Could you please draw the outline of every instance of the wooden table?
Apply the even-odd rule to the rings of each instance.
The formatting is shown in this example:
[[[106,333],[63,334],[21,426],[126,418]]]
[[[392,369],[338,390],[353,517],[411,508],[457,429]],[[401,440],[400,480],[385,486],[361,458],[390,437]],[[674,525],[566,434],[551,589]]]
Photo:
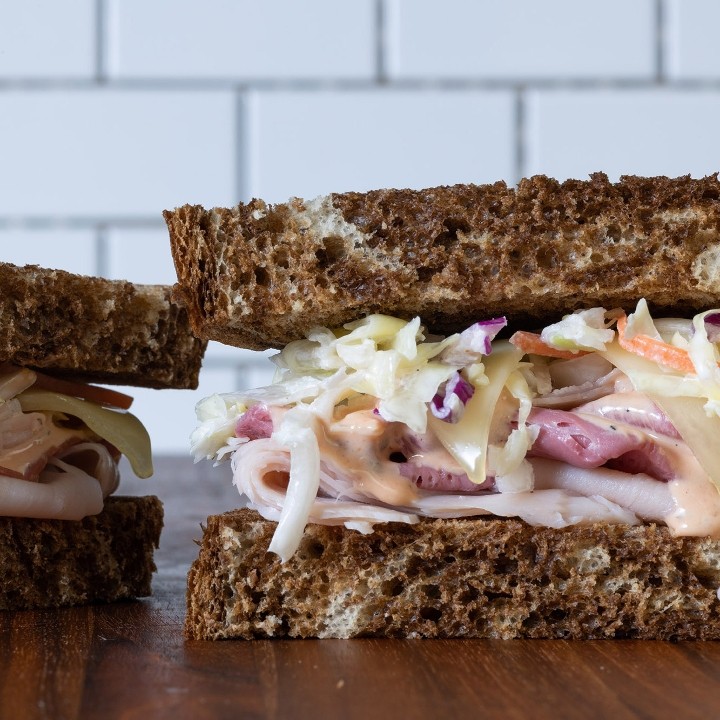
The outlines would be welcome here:
[[[228,467],[213,470],[209,463],[195,466],[187,459],[168,458],[157,461],[155,477],[148,481],[124,480],[125,493],[155,493],[165,501],[166,523],[158,556],[153,598],[114,605],[0,614],[0,718],[118,718],[148,720],[152,718],[364,718],[454,718],[459,717],[514,718],[700,718],[707,720],[720,717],[720,643],[671,643],[627,641],[577,642],[555,641],[398,641],[368,640],[185,642],[182,636],[185,573],[197,550],[192,540],[200,537],[199,523],[209,514],[238,504],[238,497],[228,478]]]

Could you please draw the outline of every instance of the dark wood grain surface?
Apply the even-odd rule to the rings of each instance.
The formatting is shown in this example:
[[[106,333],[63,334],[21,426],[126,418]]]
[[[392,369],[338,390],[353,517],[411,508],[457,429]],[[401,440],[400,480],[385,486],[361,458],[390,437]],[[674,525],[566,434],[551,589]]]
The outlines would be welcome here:
[[[150,718],[394,718],[595,718],[710,719],[720,717],[720,643],[513,641],[399,641],[367,640],[187,642],[182,639],[185,573],[197,550],[193,540],[200,538],[200,522],[210,513],[237,505],[238,499],[227,472],[181,459],[161,459],[154,479],[124,481],[125,492],[157,493],[165,502],[166,518],[152,599],[104,606],[0,614],[0,718],[116,718],[146,720]]]

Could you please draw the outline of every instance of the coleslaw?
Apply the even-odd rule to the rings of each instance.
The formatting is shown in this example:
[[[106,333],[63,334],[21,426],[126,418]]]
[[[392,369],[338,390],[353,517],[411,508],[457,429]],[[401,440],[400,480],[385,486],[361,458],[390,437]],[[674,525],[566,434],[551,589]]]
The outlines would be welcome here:
[[[274,384],[261,389],[210,396],[197,405],[198,426],[190,439],[195,460],[232,461],[234,483],[260,514],[279,523],[269,549],[285,561],[296,551],[307,522],[337,524],[368,533],[376,522],[417,522],[420,517],[453,517],[488,514],[519,517],[531,523],[560,527],[579,522],[664,522],[677,534],[720,534],[720,461],[708,450],[720,429],[720,359],[717,309],[698,314],[693,319],[653,318],[643,299],[632,314],[596,308],[574,312],[536,334],[523,331],[505,340],[497,337],[507,324],[504,317],[478,321],[465,331],[445,338],[428,337],[419,317],[408,321],[384,315],[371,315],[338,329],[314,328],[305,339],[289,343],[273,360],[277,369]],[[678,354],[687,365],[677,368]]]

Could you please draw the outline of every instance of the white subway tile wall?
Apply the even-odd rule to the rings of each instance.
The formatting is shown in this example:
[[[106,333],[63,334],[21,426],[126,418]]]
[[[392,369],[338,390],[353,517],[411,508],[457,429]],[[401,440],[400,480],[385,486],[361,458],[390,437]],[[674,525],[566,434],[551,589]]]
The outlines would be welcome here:
[[[96,69],[97,42],[95,37],[96,21],[96,0],[70,0],[64,3],[53,0],[24,0],[10,1],[4,0],[0,5],[0,79],[42,78],[46,79],[73,78],[91,79],[95,77]]]
[[[718,34],[720,30],[720,4],[714,0],[669,0],[668,13],[668,75],[675,80],[690,79],[716,80],[720,75],[720,53],[718,49]]]
[[[512,183],[531,173],[578,178],[600,169],[615,178],[624,173],[702,176],[720,170],[720,145],[715,120],[720,110],[720,6],[711,0],[609,0],[599,3],[468,0],[305,0],[210,0],[200,3],[189,0],[7,0],[0,4],[0,259],[22,264],[33,263],[147,283],[173,283],[174,273],[161,211],[187,202],[223,206],[258,196],[274,201],[335,191],[503,180]],[[186,453],[195,402],[205,394],[267,383],[273,374],[265,355],[211,343],[197,391],[138,391],[135,407],[150,428],[157,454]]]
[[[580,3],[573,0],[507,0],[503,3],[492,0],[444,0],[442,6],[435,0],[388,0],[388,45],[389,77],[423,79],[483,78],[524,81],[531,79],[593,79],[598,78],[651,79],[654,72],[654,0],[608,0],[604,2]]]
[[[375,0],[314,0],[310,2],[290,2],[286,0],[206,0],[201,4],[194,0],[109,0],[107,62],[109,75],[114,78],[211,79],[253,80],[262,79],[372,79],[374,71]]]
[[[544,173],[563,179],[571,177],[585,177],[590,173],[602,168],[613,180],[624,174],[679,176],[685,174],[706,175],[720,170],[720,135],[715,131],[720,110],[720,93],[713,90],[629,89],[607,90],[591,90],[531,92],[528,97],[527,112],[528,147],[527,170],[529,174]]]
[[[143,284],[173,284],[176,279],[167,232],[161,225],[156,228],[111,227],[106,230],[104,239],[106,250],[104,275],[112,279],[124,279]]]
[[[0,261],[23,265],[30,264],[62,269],[81,274],[95,274],[97,269],[97,244],[96,233],[90,228],[68,229],[64,228],[30,229],[14,226],[0,227]]]
[[[230,91],[175,91],[119,90],[102,88],[9,90],[0,94],[0,216],[103,217],[158,217],[158,210],[187,198],[207,204],[232,203],[236,198],[234,97]]]
[[[252,92],[248,105],[248,133],[250,140],[249,193],[272,201],[283,201],[294,195],[311,197],[335,191],[362,191],[380,187],[420,187],[461,182],[487,182],[513,175],[514,99],[512,91],[360,90]]]

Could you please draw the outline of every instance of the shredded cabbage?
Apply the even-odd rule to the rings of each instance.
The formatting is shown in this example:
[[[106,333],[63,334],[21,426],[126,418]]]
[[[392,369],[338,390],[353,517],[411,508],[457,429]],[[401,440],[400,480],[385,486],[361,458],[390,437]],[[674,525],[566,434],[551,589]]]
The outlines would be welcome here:
[[[460,372],[456,372],[447,382],[440,386],[437,393],[433,398],[429,406],[431,411],[434,416],[447,422],[455,423],[460,419],[467,403],[474,393],[474,386],[463,378]]]
[[[572,314],[564,316],[560,322],[548,326],[542,330],[541,337],[542,341],[554,348],[573,352],[599,350],[605,350],[607,343],[611,343],[616,332],[606,327],[605,314],[605,308],[593,308],[593,309],[578,311]]]
[[[502,501],[502,496],[516,492],[535,499],[533,464],[525,458],[538,436],[538,428],[527,424],[535,393],[551,391],[552,381],[561,369],[570,377],[577,368],[530,356],[534,363],[521,362],[524,353],[506,341],[491,341],[506,322],[503,318],[485,321],[445,339],[427,338],[419,318],[408,321],[383,315],[372,315],[338,329],[314,328],[305,339],[288,344],[273,360],[277,367],[275,384],[258,390],[211,396],[197,405],[199,425],[190,439],[196,458],[232,459],[236,481],[259,511],[279,523],[269,549],[285,561],[297,550],[307,521],[340,522],[363,533],[400,512],[408,523],[417,518],[407,513],[430,502],[435,508],[443,505],[442,497],[452,498],[452,514],[459,514],[456,506],[481,507]],[[636,389],[662,398],[672,419],[682,407],[690,407],[693,415],[687,423],[677,422],[681,434],[699,423],[698,407],[711,414],[713,433],[720,422],[720,355],[713,341],[720,321],[718,310],[700,314],[692,321],[660,320],[656,326],[643,300],[628,318],[627,335],[642,334],[657,338],[673,335],[673,343],[686,348],[697,373],[687,374],[669,370],[619,347],[611,326],[613,314],[599,308],[579,311],[544,329],[541,336],[548,345],[562,350],[598,352],[576,363],[604,371],[602,356],[619,370],[613,370],[627,386],[624,374]],[[320,458],[320,447],[331,445],[325,464],[337,452],[348,457],[357,447],[363,473],[370,478],[375,455],[350,440],[338,440],[331,430],[335,421],[346,416],[350,407],[378,426],[377,463],[394,464],[393,453],[404,455],[408,433],[422,434],[429,430],[437,464],[450,463],[446,450],[471,481],[479,485],[492,475],[498,495],[459,494],[437,495],[412,486],[396,507],[391,501],[370,505],[352,495],[352,483],[334,496],[337,481]],[[273,414],[274,426],[271,437],[255,441],[234,437],[238,418],[257,402],[284,409]],[[244,485],[240,460],[254,455],[265,451],[275,464],[267,467],[289,477],[287,490],[271,472]],[[709,462],[701,450],[699,459],[720,489],[720,465]],[[711,446],[707,430],[702,441]],[[357,507],[349,514],[348,503]]]
[[[444,441],[465,459],[473,455],[473,480],[484,482],[488,430],[494,406],[509,374],[517,367],[521,353],[505,342],[490,361],[494,379],[491,384],[481,360],[492,350],[490,341],[505,324],[504,318],[478,323],[465,333],[427,342],[419,317],[407,321],[383,315],[372,315],[334,331],[324,328],[313,328],[306,339],[290,343],[273,360],[277,368],[275,384],[258,390],[210,396],[197,405],[198,426],[190,438],[194,457],[220,460],[243,452],[248,440],[234,437],[238,419],[256,402],[287,409],[272,435],[272,441],[290,453],[290,479],[270,549],[285,560],[295,552],[318,492],[320,473],[319,440],[323,423],[331,419],[340,403],[353,404],[366,397],[377,414],[388,423],[402,423],[411,431],[422,434],[427,430],[430,405],[441,388],[464,404],[475,389],[482,388],[485,399],[476,406],[485,424],[484,436],[464,438],[475,433],[477,422],[460,427],[456,443],[446,433]],[[514,435],[510,447],[519,446],[528,433],[523,420],[521,430]],[[472,361],[460,367],[456,364],[459,354]],[[450,416],[460,414],[450,398]],[[356,528],[368,530],[367,520],[361,520]],[[507,473],[517,471],[517,462]]]
[[[307,406],[299,405],[288,411],[277,430],[273,433],[273,437],[290,450],[290,476],[285,499],[278,523],[268,550],[277,554],[283,562],[287,561],[297,550],[314,501],[319,487],[320,471],[320,456],[316,432],[314,426],[316,418]]]
[[[506,317],[502,317],[476,323],[459,334],[448,338],[447,345],[441,355],[441,360],[446,363],[462,367],[480,361],[482,357],[491,354],[492,350],[491,342],[507,323]]]
[[[427,425],[427,405],[437,393],[439,386],[453,375],[456,368],[443,362],[433,360],[447,345],[447,341],[426,344],[419,317],[407,322],[393,317],[376,314],[343,326],[347,332],[334,332],[321,328],[310,331],[308,340],[292,342],[273,360],[282,371],[282,381],[297,378],[299,373],[321,379],[337,368],[345,368],[351,378],[350,387],[355,392],[370,395],[378,399],[378,411],[384,420],[401,422],[417,432],[425,432]]]
[[[687,341],[691,337],[693,330],[692,320],[681,318],[659,318],[652,321],[662,340],[670,344],[687,349]]]
[[[246,391],[211,395],[196,404],[196,416],[199,423],[190,436],[191,451],[196,463],[202,459],[212,459],[221,460],[218,456],[227,446],[230,439],[234,437],[234,430],[237,420],[252,403],[259,402],[272,406],[283,406],[314,399],[321,392],[327,381],[311,376],[299,375],[273,385]]]
[[[491,465],[497,489],[502,493],[509,492],[524,492],[533,490],[533,470],[531,465],[525,458],[530,448],[535,441],[540,430],[536,427],[528,427],[527,422],[532,406],[532,394],[526,380],[519,370],[514,370],[510,375],[506,383],[506,387],[512,396],[519,401],[518,422],[518,427],[512,430],[503,448],[493,452]]]
[[[617,342],[613,342],[600,354],[628,376],[637,391],[667,397],[705,398],[704,408],[708,416],[720,416],[720,368],[718,368],[718,351],[716,346],[708,340],[704,319],[706,315],[717,311],[712,310],[696,315],[693,321],[694,332],[688,343],[688,352],[696,371],[695,375],[683,373],[660,367],[656,363],[620,348]],[[647,324],[642,327],[647,330]]]
[[[472,372],[468,371],[469,379],[475,386],[476,391],[465,407],[465,411],[460,421],[454,424],[447,423],[432,416],[428,418],[430,428],[448,451],[466,472],[471,481],[479,484],[485,482],[488,441],[493,412],[502,391],[509,377],[518,367],[523,353],[505,340],[495,343],[493,354],[485,359],[483,376],[488,380],[481,392]]]
[[[196,406],[196,414],[199,424],[190,435],[191,452],[196,463],[203,459],[211,459],[217,456],[220,450],[227,445],[228,439],[233,436],[238,417],[246,411],[247,407],[244,403],[230,398],[226,395],[215,394],[200,401]]]
[[[629,340],[638,335],[645,335],[657,340],[663,340],[651,317],[646,300],[643,298],[638,301],[635,312],[627,316],[627,325],[625,331],[625,337]]]
[[[720,359],[716,345],[709,341],[705,322],[705,316],[716,314],[717,310],[711,310],[695,316],[693,320],[694,332],[688,344],[688,353],[694,365],[698,378],[703,384],[707,401],[705,409],[707,415],[720,416],[720,369],[717,364]]]

